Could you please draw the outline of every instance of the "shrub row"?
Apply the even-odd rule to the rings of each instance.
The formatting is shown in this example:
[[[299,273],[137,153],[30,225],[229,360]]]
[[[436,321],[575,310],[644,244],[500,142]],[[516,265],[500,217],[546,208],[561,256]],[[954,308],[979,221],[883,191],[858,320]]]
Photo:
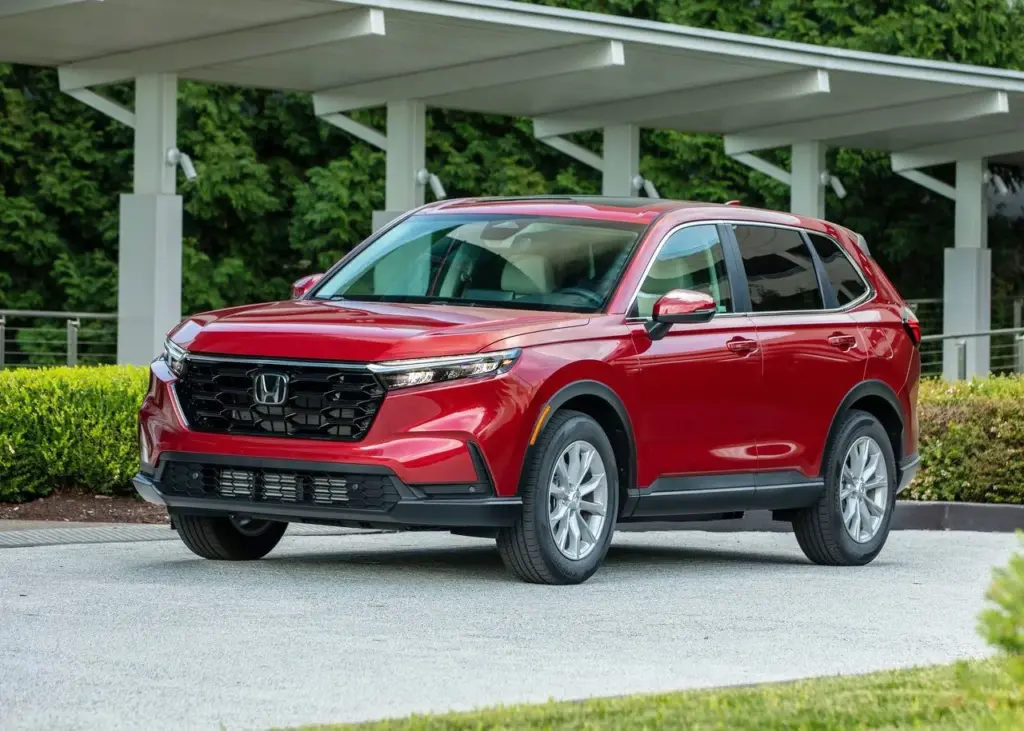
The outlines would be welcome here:
[[[136,416],[147,385],[148,371],[145,367],[107,366],[0,371],[0,501],[22,501],[47,494],[57,487],[72,485],[99,493],[130,492],[130,478],[138,467]],[[922,383],[919,401],[921,472],[904,496],[910,499],[1024,504],[1024,378],[998,377],[981,381],[953,384],[930,380]]]

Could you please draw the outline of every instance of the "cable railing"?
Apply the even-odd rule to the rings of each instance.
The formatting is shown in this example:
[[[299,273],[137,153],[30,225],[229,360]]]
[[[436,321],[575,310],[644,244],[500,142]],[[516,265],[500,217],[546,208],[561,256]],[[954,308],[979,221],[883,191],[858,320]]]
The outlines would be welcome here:
[[[1009,342],[1004,342],[999,345],[1002,361],[1009,359],[1010,366],[996,369],[996,344],[990,344],[990,373],[1024,373],[1024,327],[988,330],[981,332],[923,336],[921,340],[922,352],[922,376],[942,375],[941,345],[944,341],[953,340],[955,344],[956,379],[967,380],[967,351],[968,339],[987,337],[992,339],[1009,338]],[[929,369],[925,367],[925,345],[936,344],[940,347],[936,370],[934,361],[929,361]],[[1009,350],[1009,356],[1005,353]]]
[[[0,369],[62,365],[96,365],[116,363],[117,315],[112,313],[62,312],[31,310],[0,310]]]
[[[117,348],[117,315],[112,313],[64,312],[25,310],[0,310],[0,369],[62,365],[94,365],[115,363]],[[998,310],[1001,320],[1009,319],[1014,325],[982,332],[944,335],[941,331],[941,299],[910,300],[909,304],[917,313],[922,325],[921,359],[923,376],[941,376],[943,372],[943,341],[955,340],[957,371],[960,378],[966,377],[967,340],[979,337],[990,337],[990,372],[995,373],[1024,373],[1024,324],[1020,321],[1024,306],[1024,297],[1000,298],[1008,307],[997,308],[993,299],[993,321]]]

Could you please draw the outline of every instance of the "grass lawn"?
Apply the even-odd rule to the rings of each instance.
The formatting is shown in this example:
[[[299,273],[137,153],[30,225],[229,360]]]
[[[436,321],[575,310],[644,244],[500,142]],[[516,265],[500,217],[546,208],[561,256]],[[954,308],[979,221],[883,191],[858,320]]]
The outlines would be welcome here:
[[[730,731],[748,729],[876,729],[909,728],[936,730],[1024,729],[1024,695],[1005,672],[1002,661],[992,660],[910,670],[878,673],[864,676],[831,678],[712,691],[693,691],[488,709],[479,712],[426,716],[364,724],[310,727],[310,730],[411,731],[423,729],[726,729]]]

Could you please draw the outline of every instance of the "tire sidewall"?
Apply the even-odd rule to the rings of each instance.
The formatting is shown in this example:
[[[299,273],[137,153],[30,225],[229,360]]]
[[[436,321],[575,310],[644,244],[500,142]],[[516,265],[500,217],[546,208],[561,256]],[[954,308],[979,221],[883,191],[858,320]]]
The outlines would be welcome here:
[[[882,550],[889,533],[896,500],[897,466],[888,434],[876,418],[864,412],[856,412],[850,417],[841,430],[834,449],[831,454],[826,475],[826,487],[829,504],[829,514],[835,525],[836,540],[841,551],[854,563],[866,563],[874,558]],[[869,542],[861,543],[855,541],[846,529],[842,513],[840,497],[840,486],[842,469],[847,453],[855,441],[864,436],[872,438],[880,448],[887,472],[888,488],[886,511],[882,524]]]
[[[558,426],[544,442],[542,450],[538,456],[540,463],[537,473],[537,484],[531,486],[531,498],[534,502],[533,518],[535,534],[540,545],[543,560],[550,570],[572,583],[582,582],[596,572],[607,554],[613,535],[618,513],[619,497],[618,468],[610,441],[598,423],[588,416],[580,414],[573,416]],[[584,559],[572,560],[563,555],[556,545],[549,526],[549,488],[556,461],[566,447],[571,443],[579,440],[587,441],[596,449],[604,464],[608,483],[608,504],[599,544]]]

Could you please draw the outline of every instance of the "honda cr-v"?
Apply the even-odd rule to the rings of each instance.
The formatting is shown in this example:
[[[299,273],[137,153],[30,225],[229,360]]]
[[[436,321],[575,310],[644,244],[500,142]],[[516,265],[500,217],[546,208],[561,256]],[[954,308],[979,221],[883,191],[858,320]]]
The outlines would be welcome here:
[[[503,561],[520,579],[543,583],[582,583],[601,565],[619,522],[739,518],[745,511],[764,510],[792,524],[801,549],[816,564],[865,565],[879,553],[887,539],[896,499],[918,467],[916,403],[920,365],[918,323],[855,232],[826,222],[737,206],[636,199],[554,198],[461,200],[430,205],[393,221],[327,271],[298,281],[291,300],[189,316],[169,334],[140,414],[141,468],[134,482],[143,498],[167,505],[177,534],[192,551],[208,559],[260,559],[278,543],[289,522],[437,530],[495,538]]]

